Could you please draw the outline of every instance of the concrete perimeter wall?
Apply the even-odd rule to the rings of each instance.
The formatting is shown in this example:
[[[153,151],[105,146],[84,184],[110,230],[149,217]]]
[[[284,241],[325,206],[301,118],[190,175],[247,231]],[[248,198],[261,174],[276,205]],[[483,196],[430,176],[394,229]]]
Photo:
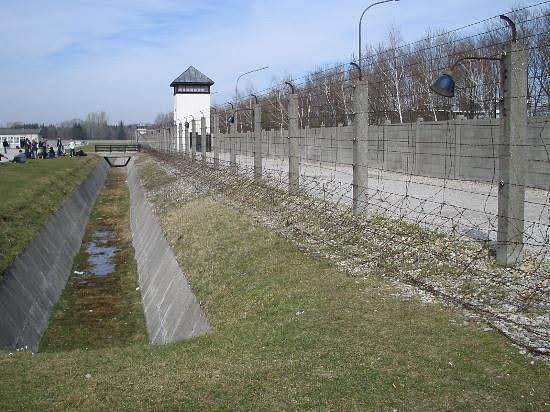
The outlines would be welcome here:
[[[439,122],[422,122],[402,124],[388,124],[377,126],[369,126],[368,145],[369,167],[392,171],[424,176],[487,182],[498,181],[498,155],[500,140],[500,123],[497,119],[477,120],[469,120],[465,119]],[[325,162],[351,165],[353,158],[353,126],[309,128],[300,129],[300,154],[302,162]],[[528,119],[527,145],[526,149],[528,162],[527,186],[550,190],[550,117],[534,117]],[[262,157],[288,157],[288,132],[284,130],[270,130],[262,132]],[[238,155],[253,156],[253,135],[249,133],[238,133],[235,142],[235,149]],[[230,152],[230,139],[223,134],[218,137],[220,152]]]
[[[209,326],[206,318],[162,231],[158,220],[154,214],[151,206],[145,196],[134,161],[132,159],[128,166],[128,181],[130,193],[130,218],[133,242],[139,277],[139,281],[148,334],[150,342],[154,344],[165,344],[188,338],[205,334],[208,330]]]
[[[105,161],[101,160],[94,170],[83,182],[76,191],[69,195],[63,204],[29,243],[25,249],[6,270],[0,282],[0,349],[12,350],[28,346],[28,350],[37,351],[41,337],[47,326],[50,313],[65,286],[73,264],[73,260],[80,248],[90,211],[104,183],[109,167]]]

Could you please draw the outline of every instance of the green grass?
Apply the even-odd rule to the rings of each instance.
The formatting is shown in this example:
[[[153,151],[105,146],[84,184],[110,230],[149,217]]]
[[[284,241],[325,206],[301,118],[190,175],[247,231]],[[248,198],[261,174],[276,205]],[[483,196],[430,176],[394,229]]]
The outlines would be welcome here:
[[[162,219],[167,235],[209,319],[211,330],[206,336],[166,346],[134,345],[31,355],[27,353],[0,354],[0,397],[3,409],[174,410],[231,409],[242,410],[547,410],[550,406],[550,367],[540,360],[531,361],[496,333],[483,332],[473,324],[463,325],[463,319],[451,308],[395,298],[393,288],[374,276],[367,279],[347,277],[329,264],[310,257],[285,240],[255,224],[246,216],[217,201],[215,197],[202,197],[164,209]]]
[[[2,198],[0,205],[0,276],[9,265],[22,251],[35,234],[58,208],[66,198],[88,175],[100,159],[95,156],[68,158],[70,157],[42,160],[32,160],[25,164],[0,164],[0,191]]]
[[[63,351],[82,348],[95,349],[139,343],[147,343],[147,337],[140,293],[137,289],[137,271],[129,224],[129,196],[124,169],[112,168],[109,173],[104,186],[93,208],[80,251],[74,260],[72,274],[59,300],[50,317],[48,328],[40,343],[40,352]],[[90,276],[74,275],[74,271],[90,273],[88,246],[95,231],[109,231],[115,236],[107,244],[118,249],[114,258],[115,272],[105,276]]]

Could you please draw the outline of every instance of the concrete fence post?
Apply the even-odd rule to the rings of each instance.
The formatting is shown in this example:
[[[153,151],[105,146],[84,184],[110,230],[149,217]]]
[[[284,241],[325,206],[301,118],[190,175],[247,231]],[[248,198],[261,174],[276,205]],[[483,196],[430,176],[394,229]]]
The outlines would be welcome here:
[[[254,107],[254,177],[257,182],[261,180],[262,176],[262,140],[261,117],[261,105],[257,102]]]
[[[353,197],[352,210],[355,215],[366,213],[368,202],[368,126],[368,84],[366,80],[360,80],[355,85],[353,92],[353,128],[354,132],[353,147]]]
[[[422,124],[424,120],[422,117],[418,117],[416,121],[415,129],[414,162],[414,175],[420,175],[421,163],[419,157],[420,157],[422,142],[421,144],[422,138],[421,139],[422,131]]]
[[[244,132],[244,136],[243,134],[240,141],[240,154],[246,157],[248,157],[248,150],[250,134],[248,132]],[[243,133],[242,128],[242,124],[241,127],[241,133]],[[243,140],[244,142],[244,150],[243,147]]]
[[[181,147],[182,155],[185,156],[186,150],[186,130],[185,123],[182,123],[181,126]]]
[[[298,112],[298,96],[294,93],[289,96],[288,110],[289,124],[288,132],[289,144],[289,189],[290,193],[297,193],[299,189],[299,165],[300,161],[299,154],[299,144],[298,137],[299,139]]]
[[[170,153],[172,154],[174,153],[176,149],[176,145],[177,135],[175,132],[175,128],[174,126],[170,126],[169,129],[169,133],[170,149]]]
[[[191,156],[191,160],[194,161],[195,159],[196,148],[197,140],[197,133],[196,120],[192,119],[191,125],[191,129],[192,129],[190,138]]]
[[[264,151],[265,157],[268,158],[273,154],[273,146],[272,148],[274,131],[273,127],[270,131],[266,130],[266,151]]]
[[[183,129],[181,121],[178,125],[178,153],[182,152],[183,150]]]
[[[180,143],[181,138],[182,130],[178,124],[173,127],[174,139],[174,150],[177,155],[182,149],[182,147]]]
[[[318,130],[320,134],[319,157],[319,161],[322,162],[330,161],[331,153],[331,149],[328,137],[327,129],[322,122]]]
[[[211,118],[211,136],[213,149],[214,167],[217,168],[219,167],[219,146],[220,142],[219,133],[219,116],[217,112],[212,114],[210,120]]]
[[[497,247],[497,264],[509,266],[520,263],[523,257],[525,183],[526,175],[526,159],[525,146],[527,131],[527,76],[528,50],[526,45],[518,42],[507,43],[501,66],[501,82],[504,95],[501,110],[501,140],[499,146],[499,165],[498,218]]]
[[[233,173],[237,173],[237,164],[236,145],[237,131],[236,118],[234,123],[229,125],[229,133],[226,135],[229,139],[229,144],[230,164],[230,169]]]
[[[466,118],[464,115],[458,115],[455,122],[455,137],[454,142],[455,146],[454,155],[454,179],[462,179],[462,131]]]
[[[336,131],[336,145],[335,160],[335,164],[342,163],[343,159],[342,158],[343,154],[342,129],[343,125],[342,123],[338,123],[335,129]]]
[[[170,127],[170,133],[171,145],[171,149],[172,153],[176,153],[177,151],[177,145],[178,141],[177,134],[177,127],[174,125]]]
[[[172,125],[173,135],[173,139],[174,143],[173,144],[174,152],[176,155],[179,151],[179,139],[178,126],[176,123],[173,127]]]
[[[206,119],[203,115],[203,117],[201,117],[201,157],[203,162],[206,162]]]
[[[185,133],[184,137],[185,143],[185,157],[189,157],[189,153],[191,152],[191,146],[190,144],[191,140],[189,137],[189,122],[186,121],[185,124]]]

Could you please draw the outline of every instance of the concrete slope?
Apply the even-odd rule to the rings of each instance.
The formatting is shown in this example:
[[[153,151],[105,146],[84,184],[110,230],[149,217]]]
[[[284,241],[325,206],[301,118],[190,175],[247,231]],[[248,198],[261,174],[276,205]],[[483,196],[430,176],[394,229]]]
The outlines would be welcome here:
[[[188,338],[205,334],[209,328],[207,320],[161,229],[159,222],[153,212],[150,204],[146,198],[133,159],[128,166],[128,181],[130,192],[130,217],[133,243],[139,276],[139,281],[148,334],[150,342],[154,344],[165,344]]]
[[[36,351],[43,333],[46,329],[50,313],[65,286],[71,270],[74,257],[79,250],[91,209],[104,183],[109,167],[106,162],[100,161],[94,170],[83,182],[76,191],[69,195],[63,204],[29,243],[25,249],[6,270],[0,282],[0,348],[10,350],[28,347],[28,350]]]

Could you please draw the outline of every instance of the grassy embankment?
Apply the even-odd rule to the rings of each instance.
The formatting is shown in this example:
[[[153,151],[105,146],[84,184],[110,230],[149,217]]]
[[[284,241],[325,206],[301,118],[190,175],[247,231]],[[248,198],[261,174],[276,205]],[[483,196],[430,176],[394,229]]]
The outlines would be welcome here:
[[[196,410],[205,409],[278,410],[283,409],[404,410],[547,410],[550,406],[550,368],[544,362],[527,358],[496,333],[483,331],[471,324],[464,325],[461,317],[453,308],[397,298],[392,288],[378,278],[359,279],[344,275],[328,263],[309,257],[285,240],[255,224],[245,215],[228,207],[214,197],[204,196],[162,206],[162,221],[170,241],[206,311],[211,327],[209,335],[167,346],[134,345],[97,350],[31,354],[26,353],[0,354],[0,398],[5,409],[179,409]],[[150,165],[143,171],[149,178],[149,186],[170,185],[172,179]]]
[[[93,156],[85,157],[67,157],[43,160],[32,160],[25,164],[0,164],[0,192],[2,200],[0,204],[0,276],[18,254],[20,254],[35,234],[58,208],[69,194],[87,177],[100,158]]]
[[[112,168],[109,173],[104,186],[92,210],[80,250],[74,260],[72,274],[60,298],[51,315],[48,328],[40,343],[40,352],[50,352],[86,348],[90,350],[111,346],[118,346],[136,343],[147,343],[147,337],[140,293],[137,287],[137,268],[135,263],[129,223],[129,194],[124,169]],[[91,270],[89,259],[88,246],[97,231],[112,233],[112,237],[104,246],[115,247],[117,251],[113,259],[114,272],[104,276],[84,276],[73,273],[76,271],[90,274]]]

